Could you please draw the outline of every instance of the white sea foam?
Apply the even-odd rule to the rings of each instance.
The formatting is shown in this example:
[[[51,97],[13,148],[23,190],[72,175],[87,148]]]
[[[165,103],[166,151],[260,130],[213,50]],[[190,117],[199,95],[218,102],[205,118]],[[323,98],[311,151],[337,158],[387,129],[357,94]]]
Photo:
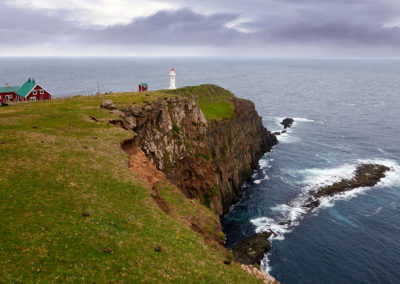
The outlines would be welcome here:
[[[314,122],[314,120],[305,118],[293,117],[295,118],[293,118],[296,123],[296,121],[301,122]]]
[[[387,154],[387,152],[380,148],[377,148],[379,152],[384,153],[382,154]]]
[[[271,161],[272,163],[273,159],[268,159],[264,157],[265,158],[260,159],[259,161],[259,165],[260,169],[264,169],[268,167]]]
[[[306,118],[298,117],[293,117],[294,122],[314,122],[314,120]],[[280,123],[286,118],[288,117],[275,117],[275,121],[277,125],[282,126]]]
[[[269,265],[270,261],[269,258],[271,254],[272,253],[267,253],[261,262],[261,265],[260,265],[262,269],[268,273],[270,273],[271,269],[271,267]]]
[[[383,208],[384,207],[378,207],[375,211],[370,214],[367,214],[366,217],[369,217],[379,214],[380,212]]]
[[[351,164],[347,164],[334,168],[315,168],[302,170],[298,172],[303,175],[303,179],[300,183],[303,187],[300,193],[287,204],[280,204],[269,208],[278,214],[275,218],[267,217],[260,217],[250,220],[256,227],[256,233],[272,231],[271,240],[285,240],[285,234],[292,232],[295,227],[297,227],[307,212],[303,207],[310,196],[309,192],[318,188],[332,184],[345,178],[348,179],[353,177],[357,168],[360,164],[371,163],[381,164],[390,168],[390,171],[386,172],[386,175],[375,187],[388,187],[400,185],[400,165],[395,161],[387,159],[360,159]],[[332,197],[324,197],[319,199],[320,204],[313,213],[317,214],[319,210],[326,208],[333,207],[336,200],[348,200],[371,189],[370,187],[360,187]],[[262,264],[263,270],[270,271],[268,253],[264,258]],[[340,218],[338,220],[347,224],[350,222]],[[377,214],[382,209],[378,209]]]
[[[292,135],[289,135],[291,131],[289,131],[287,132],[282,134],[277,137],[279,142],[282,143],[296,143],[300,141],[300,138],[297,137]]]
[[[339,181],[344,178],[351,178],[354,176],[354,172],[356,168],[356,164],[348,164],[335,168],[315,168],[300,170],[299,173],[304,176],[303,180],[299,183],[307,185],[306,189],[308,190],[316,186],[322,187],[321,186],[329,185]]]

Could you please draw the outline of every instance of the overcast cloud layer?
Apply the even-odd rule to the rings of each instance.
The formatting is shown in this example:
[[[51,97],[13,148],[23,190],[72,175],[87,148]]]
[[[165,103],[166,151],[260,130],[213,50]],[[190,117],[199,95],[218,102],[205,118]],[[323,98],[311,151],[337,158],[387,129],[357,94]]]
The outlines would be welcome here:
[[[239,55],[292,56],[400,56],[400,0],[250,0],[244,1],[234,0],[204,1],[184,0],[155,1],[151,0],[94,0],[88,1],[66,0],[62,1],[46,0],[0,0],[0,55],[194,55]]]

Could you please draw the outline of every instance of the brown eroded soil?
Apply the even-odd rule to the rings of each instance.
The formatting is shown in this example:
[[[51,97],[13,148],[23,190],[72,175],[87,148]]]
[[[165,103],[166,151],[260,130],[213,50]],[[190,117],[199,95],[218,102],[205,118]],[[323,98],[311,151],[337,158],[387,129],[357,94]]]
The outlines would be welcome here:
[[[165,175],[154,166],[144,153],[138,146],[134,146],[129,154],[130,155],[129,164],[129,168],[137,174],[140,178],[148,183],[152,188],[158,181],[165,181],[166,179]]]

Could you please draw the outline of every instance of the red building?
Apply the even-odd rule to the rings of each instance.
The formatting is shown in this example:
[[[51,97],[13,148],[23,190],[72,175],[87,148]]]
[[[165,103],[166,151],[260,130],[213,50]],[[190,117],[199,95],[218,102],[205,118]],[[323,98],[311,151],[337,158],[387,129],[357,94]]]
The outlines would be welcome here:
[[[19,86],[9,86],[7,83],[5,87],[0,87],[0,103],[6,103],[10,102],[15,101],[17,97],[16,92],[19,88]]]
[[[148,84],[146,83],[140,83],[138,87],[138,91],[140,92],[141,91],[147,91],[148,89]]]
[[[6,87],[0,87],[0,102],[5,103],[17,101],[27,101],[46,100],[50,100],[52,96],[33,79],[29,79],[21,86],[14,86],[10,87],[7,83]]]

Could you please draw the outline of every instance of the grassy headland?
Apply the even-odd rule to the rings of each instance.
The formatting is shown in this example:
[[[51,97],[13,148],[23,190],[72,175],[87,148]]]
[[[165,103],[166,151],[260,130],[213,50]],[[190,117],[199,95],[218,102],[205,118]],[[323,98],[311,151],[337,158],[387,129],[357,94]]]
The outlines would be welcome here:
[[[116,118],[113,114],[99,108],[101,101],[111,98],[118,107],[177,94],[190,95],[197,93],[195,87],[175,91],[115,94],[27,103],[0,108],[0,267],[1,281],[14,283],[81,282],[85,283],[126,282],[166,283],[171,282],[234,283],[251,283],[257,281],[235,264],[225,265],[226,254],[210,246],[201,235],[189,229],[180,219],[185,219],[185,214],[196,214],[193,208],[209,209],[199,204],[186,201],[180,192],[170,191],[167,186],[159,193],[177,207],[180,217],[176,218],[161,211],[151,196],[149,187],[128,169],[128,156],[120,149],[120,142],[132,137],[132,133],[110,125],[107,120]],[[234,108],[228,100],[229,94],[221,95],[218,103],[212,105],[210,97],[199,94],[199,101],[207,119],[221,119],[231,117]],[[154,246],[161,246],[161,251],[155,251]],[[100,122],[92,121],[89,116],[97,118]],[[104,248],[110,248],[111,252],[104,252]]]
[[[232,102],[233,94],[227,90],[217,86],[213,85],[202,85],[198,86],[190,86],[173,90],[160,90],[167,94],[176,94],[195,99],[197,99],[202,110],[207,120],[217,120],[228,119],[233,116],[234,112],[234,106]]]

